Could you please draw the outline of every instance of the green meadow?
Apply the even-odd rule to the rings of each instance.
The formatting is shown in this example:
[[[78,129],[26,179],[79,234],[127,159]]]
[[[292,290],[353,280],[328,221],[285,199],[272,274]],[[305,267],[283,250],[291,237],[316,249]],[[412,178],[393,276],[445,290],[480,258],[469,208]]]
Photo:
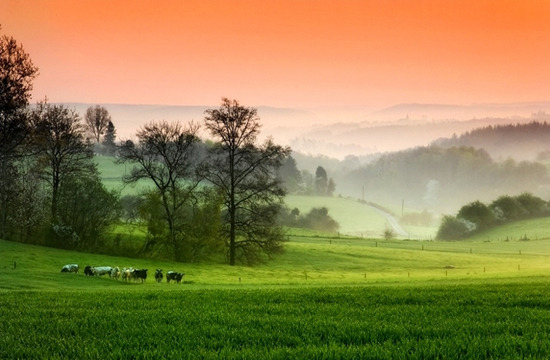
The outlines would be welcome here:
[[[48,358],[55,359],[151,359],[424,359],[548,358],[550,353],[550,240],[441,242],[392,240],[388,241],[320,234],[301,230],[290,230],[285,253],[264,264],[252,267],[207,263],[193,264],[92,254],[0,241],[0,359]],[[107,277],[85,277],[82,270],[85,265],[131,266],[150,269],[146,283],[125,282]],[[155,268],[186,273],[182,284],[155,283],[153,275]],[[61,266],[77,262],[82,268],[78,274],[60,273]]]
[[[0,359],[519,359],[550,359],[550,219],[538,219],[523,221],[496,228],[462,242],[441,242],[428,240],[384,240],[376,238],[385,226],[385,219],[365,205],[349,199],[289,196],[287,206],[306,212],[313,207],[325,206],[341,226],[340,233],[329,234],[300,229],[288,229],[284,253],[256,266],[230,266],[218,261],[193,264],[125,256],[112,256],[62,250],[0,240]],[[85,265],[147,268],[150,275],[145,283],[129,282],[102,277],[88,277],[83,274]],[[98,157],[106,186],[120,190],[120,167],[112,163],[112,159]],[[181,284],[154,281],[154,271],[158,268],[186,273]],[[78,274],[60,272],[62,265],[76,262],[81,266]],[[141,234],[137,227],[124,241],[139,241]],[[126,188],[121,192],[129,194],[139,190]]]

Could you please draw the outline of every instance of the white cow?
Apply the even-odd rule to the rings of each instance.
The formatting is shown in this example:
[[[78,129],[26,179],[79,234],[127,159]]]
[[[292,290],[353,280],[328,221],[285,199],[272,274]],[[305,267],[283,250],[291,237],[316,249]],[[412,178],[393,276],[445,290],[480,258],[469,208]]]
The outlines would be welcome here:
[[[79,268],[78,264],[68,264],[62,267],[61,272],[73,272],[76,274],[78,273],[79,269]]]
[[[97,267],[93,267],[93,271],[94,275],[99,276],[106,275],[104,274],[109,274],[110,276],[112,269],[112,267],[108,266],[101,266]]]

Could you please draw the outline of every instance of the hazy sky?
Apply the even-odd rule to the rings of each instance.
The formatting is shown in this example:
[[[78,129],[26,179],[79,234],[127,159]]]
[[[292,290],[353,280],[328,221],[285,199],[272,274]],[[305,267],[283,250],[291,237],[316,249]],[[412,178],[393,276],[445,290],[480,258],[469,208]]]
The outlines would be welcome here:
[[[15,37],[24,47],[40,70],[34,89],[34,101],[47,96],[51,102],[66,102],[193,105],[218,105],[222,96],[239,99],[246,106],[314,107],[321,106],[366,106],[381,107],[406,102],[467,104],[481,102],[537,101],[550,100],[550,1],[538,0],[418,0],[337,0],[227,0],[0,0],[1,32]]]

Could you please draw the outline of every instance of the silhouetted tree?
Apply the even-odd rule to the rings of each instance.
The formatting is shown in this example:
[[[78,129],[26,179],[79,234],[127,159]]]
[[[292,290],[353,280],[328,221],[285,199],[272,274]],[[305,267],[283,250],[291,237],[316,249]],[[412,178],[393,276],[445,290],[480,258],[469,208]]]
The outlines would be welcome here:
[[[29,55],[15,39],[6,35],[0,35],[0,42],[0,238],[5,238],[7,234],[8,206],[11,200],[15,198],[15,186],[18,175],[15,161],[21,154],[22,145],[29,133],[29,128],[25,110],[30,98],[34,79],[38,75],[38,70],[33,64]]]
[[[96,142],[96,143],[100,143],[101,136],[103,136],[108,128],[109,124],[111,121],[111,117],[108,111],[103,107],[99,105],[91,106],[86,110],[84,118],[86,126],[87,131],[92,135]]]
[[[34,79],[38,74],[38,69],[33,64],[28,53],[26,53],[22,46],[12,37],[3,34],[0,38],[0,113],[3,115],[8,114],[12,114],[24,108],[28,105],[31,94]]]
[[[217,142],[211,149],[209,165],[205,170],[205,176],[222,195],[225,209],[224,231],[228,240],[229,264],[236,265],[237,256],[242,256],[249,263],[258,261],[261,250],[268,255],[282,251],[282,242],[285,240],[281,229],[275,222],[285,193],[278,171],[283,161],[290,153],[290,149],[275,145],[270,139],[261,146],[255,144],[260,128],[259,118],[256,109],[241,106],[238,101],[223,98],[221,108],[206,110],[205,125]]]

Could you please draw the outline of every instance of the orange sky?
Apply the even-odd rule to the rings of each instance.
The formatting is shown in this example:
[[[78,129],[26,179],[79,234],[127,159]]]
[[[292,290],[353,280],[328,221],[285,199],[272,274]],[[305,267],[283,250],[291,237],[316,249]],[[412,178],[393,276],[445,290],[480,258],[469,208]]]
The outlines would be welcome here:
[[[381,107],[406,102],[467,104],[477,102],[550,101],[550,1],[538,0],[448,0],[366,0],[292,0],[1,0],[0,5],[1,32],[17,38],[41,71],[35,82],[34,101],[47,96],[51,102],[134,103],[188,105],[218,105],[222,96],[239,99],[246,106],[314,107],[319,106],[364,106]]]

